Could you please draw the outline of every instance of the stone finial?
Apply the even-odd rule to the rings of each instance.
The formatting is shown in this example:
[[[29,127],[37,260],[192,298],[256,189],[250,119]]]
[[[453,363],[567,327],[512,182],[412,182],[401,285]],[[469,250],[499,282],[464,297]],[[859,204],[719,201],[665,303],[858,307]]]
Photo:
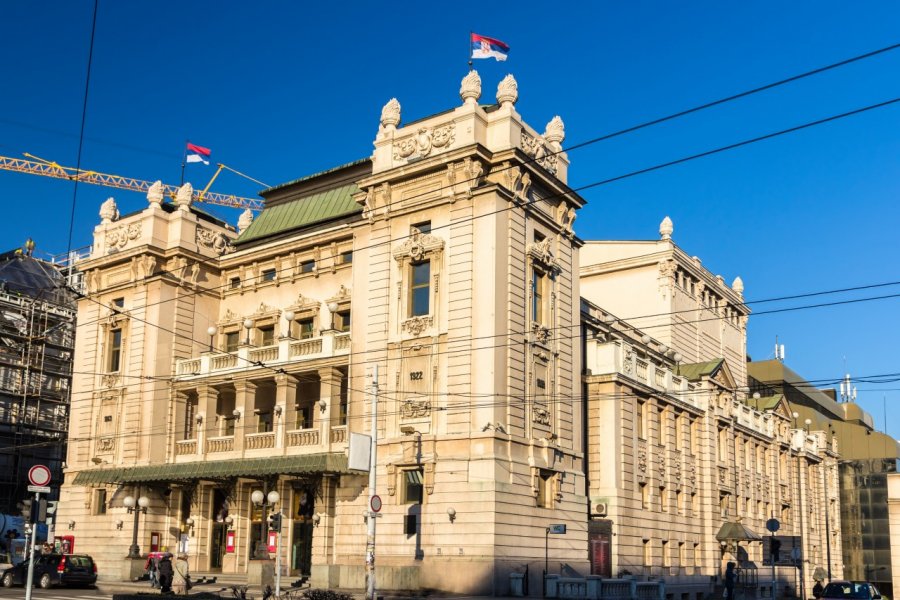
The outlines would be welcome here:
[[[660,224],[659,228],[659,232],[662,240],[670,240],[674,229],[673,223],[669,216],[666,216]]]
[[[511,74],[509,74],[498,84],[496,100],[503,106],[509,103],[513,105],[517,102],[518,96],[518,89],[517,82]]]
[[[744,284],[741,277],[737,276],[734,280],[731,287],[739,296],[742,296],[744,291]]]
[[[159,206],[162,202],[164,198],[163,185],[161,181],[158,180],[152,184],[148,190],[147,195],[148,202],[152,206]]]
[[[175,203],[181,211],[188,211],[192,203],[193,189],[192,185],[189,182],[184,184],[176,190]]]
[[[382,109],[380,123],[383,128],[387,130],[394,130],[401,120],[401,106],[399,102],[396,98],[393,98],[387,102]]]
[[[476,104],[481,95],[481,79],[477,72],[473,69],[462,79],[460,91],[460,96],[465,104]]]
[[[99,215],[102,219],[101,223],[110,223],[119,219],[119,211],[116,203],[113,197],[110,197],[101,204]]]
[[[565,138],[565,130],[564,123],[559,115],[553,117],[547,125],[543,136],[554,151],[558,152],[562,150],[562,142]]]
[[[239,233],[243,233],[253,222],[253,212],[249,209],[245,209],[240,216],[237,224]]]

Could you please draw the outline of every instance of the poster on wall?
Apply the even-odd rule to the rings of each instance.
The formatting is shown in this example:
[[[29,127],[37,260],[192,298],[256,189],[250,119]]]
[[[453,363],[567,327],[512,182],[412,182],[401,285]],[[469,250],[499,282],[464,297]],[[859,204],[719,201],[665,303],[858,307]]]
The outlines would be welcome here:
[[[277,545],[278,533],[274,531],[269,531],[268,533],[267,546],[268,552],[277,552]]]
[[[226,534],[226,553],[235,553],[235,531],[228,531]]]
[[[150,552],[158,552],[160,545],[160,540],[161,536],[159,532],[151,532],[150,539]]]

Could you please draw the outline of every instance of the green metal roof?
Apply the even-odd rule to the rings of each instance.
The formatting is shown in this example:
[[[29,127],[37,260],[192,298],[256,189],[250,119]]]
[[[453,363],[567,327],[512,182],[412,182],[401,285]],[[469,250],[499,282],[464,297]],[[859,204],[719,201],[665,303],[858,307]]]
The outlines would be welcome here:
[[[747,399],[746,403],[757,410],[762,411],[773,409],[777,406],[780,401],[784,398],[784,394],[774,394],[776,395],[763,397],[757,399],[751,397]]]
[[[676,371],[678,375],[683,377],[690,381],[698,380],[704,376],[714,376],[725,360],[720,358],[709,361],[698,363],[679,364]]]
[[[236,240],[234,244],[239,244],[336,218],[350,215],[360,212],[361,208],[351,197],[360,191],[356,184],[348,184],[343,186],[313,194],[266,208],[256,217],[252,223]]]
[[[161,481],[177,481],[211,479],[234,477],[253,477],[271,475],[284,475],[320,472],[337,473],[348,473],[347,458],[344,453],[319,453],[305,455],[214,461],[202,461],[87,470],[79,472],[73,481],[74,485],[134,483]]]

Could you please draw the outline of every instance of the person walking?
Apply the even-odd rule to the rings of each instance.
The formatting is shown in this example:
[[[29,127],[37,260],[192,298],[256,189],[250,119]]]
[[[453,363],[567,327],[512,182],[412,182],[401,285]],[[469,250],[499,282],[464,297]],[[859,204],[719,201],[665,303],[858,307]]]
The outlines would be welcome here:
[[[174,572],[172,589],[175,594],[186,594],[189,588],[188,582],[190,578],[189,573],[189,567],[186,555],[181,554],[177,558],[174,564]]]
[[[145,564],[145,570],[148,574],[150,584],[152,589],[155,589],[159,587],[158,573],[156,561],[156,557],[151,553],[150,553]]]
[[[724,598],[731,600],[734,598],[734,590],[736,579],[735,562],[727,562],[724,582]]]
[[[816,580],[815,586],[813,588],[812,592],[815,599],[817,600],[821,598],[823,594],[824,590],[821,580]]]
[[[171,560],[172,554],[167,552],[158,561],[157,566],[160,590],[162,594],[168,594],[172,592],[172,587],[174,570]]]

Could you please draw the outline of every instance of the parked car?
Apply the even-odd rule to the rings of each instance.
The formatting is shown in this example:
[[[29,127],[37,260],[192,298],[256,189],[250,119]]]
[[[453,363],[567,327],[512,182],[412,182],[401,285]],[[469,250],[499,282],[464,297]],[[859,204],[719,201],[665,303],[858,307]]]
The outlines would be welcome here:
[[[885,600],[875,586],[869,582],[838,580],[833,580],[825,586],[821,600]]]
[[[45,589],[58,585],[66,586],[71,585],[78,585],[84,586],[96,584],[97,576],[97,566],[89,555],[77,555],[47,554],[36,557],[33,576],[33,584]],[[3,572],[2,583],[4,587],[11,587],[26,584],[29,561],[24,561]]]

